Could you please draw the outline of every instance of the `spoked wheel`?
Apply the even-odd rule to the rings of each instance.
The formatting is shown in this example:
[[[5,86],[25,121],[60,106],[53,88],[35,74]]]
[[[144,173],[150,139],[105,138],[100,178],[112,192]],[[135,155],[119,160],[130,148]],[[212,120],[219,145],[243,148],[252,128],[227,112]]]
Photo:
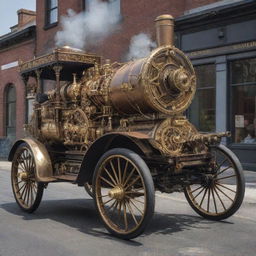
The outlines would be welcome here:
[[[213,162],[211,171],[206,173],[201,183],[188,186],[185,189],[185,196],[192,208],[200,215],[208,219],[217,220],[221,220],[229,217],[237,211],[242,203],[245,189],[245,183],[242,166],[237,158],[232,151],[222,145],[219,145],[211,148],[212,158]]]
[[[38,183],[35,178],[35,161],[34,156],[29,146],[25,143],[20,145],[15,153],[12,164],[11,177],[12,187],[15,199],[21,209],[27,212],[31,213],[35,211],[38,207],[41,201],[43,193],[44,187],[44,183]]]
[[[94,186],[94,197],[97,209],[108,231],[118,237],[124,239],[130,239],[136,237],[142,233],[146,227],[154,213],[154,206],[155,202],[154,195],[154,187],[152,177],[146,164],[140,156],[129,150],[121,148],[115,148],[107,152],[102,156],[97,165],[95,170],[93,182]]]
[[[84,187],[87,193],[93,198],[93,192],[92,185],[87,182],[84,184]]]

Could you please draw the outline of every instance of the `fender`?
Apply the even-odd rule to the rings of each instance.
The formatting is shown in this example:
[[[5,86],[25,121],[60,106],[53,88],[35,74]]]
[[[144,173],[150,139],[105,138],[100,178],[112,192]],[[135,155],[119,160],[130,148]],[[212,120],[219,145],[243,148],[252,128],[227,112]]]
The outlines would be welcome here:
[[[113,148],[118,147],[126,148],[131,150],[135,152],[140,155],[147,156],[152,152],[152,148],[145,143],[150,139],[147,135],[137,132],[124,132],[122,133],[109,133],[97,139],[89,148],[86,152],[84,156],[76,182],[79,186],[83,186],[85,182],[91,181],[93,176],[94,170],[97,163],[101,156],[107,151]]]
[[[15,153],[19,145],[23,144],[21,143],[26,143],[30,148],[34,156],[35,160],[35,164],[36,168],[35,173],[36,181],[41,182],[50,182],[55,180],[55,179],[51,177],[53,176],[53,172],[51,160],[46,148],[42,143],[34,139],[30,138],[25,138],[19,140],[15,142],[11,149],[8,157],[8,161],[12,161]]]

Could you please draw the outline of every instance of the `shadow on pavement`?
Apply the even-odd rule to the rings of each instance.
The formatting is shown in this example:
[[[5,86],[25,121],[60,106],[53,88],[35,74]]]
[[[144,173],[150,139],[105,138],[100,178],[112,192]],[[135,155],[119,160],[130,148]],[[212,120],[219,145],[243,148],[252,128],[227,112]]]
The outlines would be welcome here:
[[[50,219],[62,223],[78,230],[86,234],[118,241],[133,246],[142,246],[141,243],[133,240],[127,241],[116,238],[110,235],[105,229],[103,224],[98,216],[92,199],[69,199],[65,200],[51,200],[43,201],[36,212],[31,214],[26,213],[21,210],[16,203],[8,203],[0,205],[1,208],[10,213],[18,216],[22,216],[24,220],[35,220]],[[197,216],[178,214],[169,214],[156,212],[151,222],[143,235],[145,237],[151,234],[163,235],[172,235],[178,232],[193,229],[210,229],[210,224],[216,222],[209,221]],[[207,224],[207,227],[198,226],[198,223]],[[222,221],[223,224],[232,224],[231,222],[227,222]]]

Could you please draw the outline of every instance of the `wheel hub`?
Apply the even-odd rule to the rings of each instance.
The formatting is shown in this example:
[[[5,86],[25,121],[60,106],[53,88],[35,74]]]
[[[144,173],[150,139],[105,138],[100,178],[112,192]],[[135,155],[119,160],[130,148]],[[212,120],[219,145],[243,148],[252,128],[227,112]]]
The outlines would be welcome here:
[[[124,189],[121,187],[117,186],[115,187],[108,192],[109,197],[110,197],[114,199],[122,200],[124,198],[125,194]]]
[[[206,176],[205,177],[205,183],[206,187],[210,187],[214,185],[215,181],[214,176],[212,175],[208,175]]]
[[[18,172],[18,177],[23,181],[29,180],[28,179],[28,173],[24,171],[19,173]]]

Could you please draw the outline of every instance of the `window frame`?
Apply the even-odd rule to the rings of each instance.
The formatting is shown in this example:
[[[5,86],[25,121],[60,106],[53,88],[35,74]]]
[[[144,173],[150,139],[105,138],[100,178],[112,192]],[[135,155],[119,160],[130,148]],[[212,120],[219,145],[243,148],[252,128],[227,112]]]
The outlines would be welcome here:
[[[59,19],[59,2],[60,1],[56,0],[57,2],[57,3],[56,7],[52,8],[50,8],[51,2],[53,0],[45,0],[45,24],[44,28],[45,30],[49,29],[58,25]],[[57,10],[57,21],[51,23],[50,19],[50,15],[53,10]]]
[[[234,98],[233,88],[235,88],[241,86],[248,86],[250,87],[255,86],[256,88],[256,82],[233,83],[232,82],[232,62],[252,59],[256,59],[256,56],[242,56],[238,58],[230,59],[228,62],[228,85],[227,83],[228,89],[228,95],[229,99],[228,103],[229,107],[229,119],[228,117],[229,123],[229,130],[231,131],[231,135],[232,135],[229,139],[229,144],[236,148],[255,148],[256,150],[256,143],[247,143],[235,142],[235,126],[234,121],[235,123],[235,118],[233,104],[233,96]]]
[[[191,113],[191,109],[193,101],[195,98],[197,93],[201,91],[212,89],[214,89],[215,91],[215,95],[214,108],[215,114],[214,123],[214,127],[213,131],[200,131],[203,132],[215,132],[216,130],[216,97],[216,86],[217,80],[216,71],[216,62],[205,62],[207,63],[202,63],[194,64],[194,70],[199,66],[206,66],[213,65],[215,68],[214,67],[215,75],[215,86],[197,87],[196,90],[194,97],[187,111],[188,118],[191,122],[191,117],[192,117]],[[199,127],[195,127],[199,130],[200,130]],[[197,75],[196,78],[198,79]],[[195,72],[196,74],[196,71]]]
[[[17,111],[16,107],[17,103],[16,92],[16,88],[14,84],[10,83],[6,85],[4,95],[5,110],[4,114],[5,118],[4,126],[5,136],[8,137],[9,133],[8,134],[8,129],[13,128],[14,130],[14,131],[13,135],[16,136],[16,129],[17,115]],[[14,104],[15,108],[15,121],[14,126],[9,126],[9,111],[10,107],[9,106],[10,104]],[[12,100],[9,100],[9,96],[10,90],[12,87],[14,90],[14,97],[16,97]]]

